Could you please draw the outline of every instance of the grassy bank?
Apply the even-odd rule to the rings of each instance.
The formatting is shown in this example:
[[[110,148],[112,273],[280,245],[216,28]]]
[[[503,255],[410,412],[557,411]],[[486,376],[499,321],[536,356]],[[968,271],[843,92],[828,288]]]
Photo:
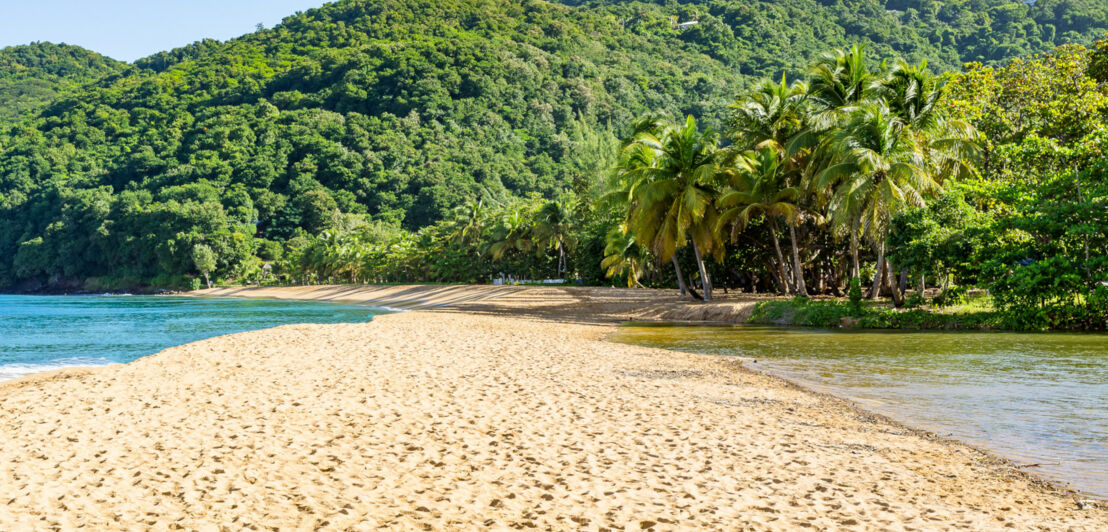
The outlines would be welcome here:
[[[915,308],[909,309],[897,309],[881,304],[853,304],[849,301],[831,300],[811,300],[807,298],[796,298],[789,300],[770,300],[757,303],[748,323],[817,327],[837,327],[887,329],[946,330],[1006,329],[1002,314],[992,309],[987,302],[976,300],[961,305],[940,309]]]

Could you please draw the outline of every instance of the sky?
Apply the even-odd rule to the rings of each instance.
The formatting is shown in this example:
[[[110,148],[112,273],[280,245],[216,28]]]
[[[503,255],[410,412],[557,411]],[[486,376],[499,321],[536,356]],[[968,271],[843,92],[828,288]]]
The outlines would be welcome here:
[[[205,38],[225,40],[254,31],[259,22],[270,28],[289,15],[323,5],[326,0],[0,0],[0,48],[40,41],[77,45],[118,60],[130,62],[159,52],[183,46]]]

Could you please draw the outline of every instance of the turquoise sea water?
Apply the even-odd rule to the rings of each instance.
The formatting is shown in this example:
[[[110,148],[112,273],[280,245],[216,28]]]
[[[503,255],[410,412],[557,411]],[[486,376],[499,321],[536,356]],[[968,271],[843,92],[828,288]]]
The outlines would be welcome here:
[[[142,296],[18,296],[0,295],[0,380],[7,380],[32,373],[73,366],[93,366],[129,362],[170,347],[220,335],[296,323],[334,323],[365,322],[386,311],[370,307],[327,303],[232,299],[206,299],[182,297]]]
[[[1034,334],[995,332],[840,331],[756,326],[648,326],[641,324],[622,327],[612,340],[654,347],[748,358],[748,366],[782,375],[816,389],[853,399],[869,409],[943,435],[949,435],[1007,457],[1048,478],[1070,484],[1077,490],[1098,498],[1108,499],[1108,334]]]

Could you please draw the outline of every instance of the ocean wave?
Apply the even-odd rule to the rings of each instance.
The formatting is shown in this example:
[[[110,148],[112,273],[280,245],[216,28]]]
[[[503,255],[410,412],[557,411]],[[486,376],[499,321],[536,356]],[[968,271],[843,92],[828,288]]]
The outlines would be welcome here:
[[[410,311],[410,309],[406,309],[394,307],[379,305],[370,305],[371,307],[391,312],[397,313],[401,313]]]
[[[105,366],[115,363],[105,358],[74,357],[72,358],[58,359],[37,363],[16,363],[0,364],[0,381],[10,380],[36,373],[74,367]]]

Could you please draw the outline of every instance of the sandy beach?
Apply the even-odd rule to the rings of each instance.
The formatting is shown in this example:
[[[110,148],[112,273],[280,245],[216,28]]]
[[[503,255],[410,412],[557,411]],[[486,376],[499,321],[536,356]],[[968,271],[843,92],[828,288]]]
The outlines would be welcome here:
[[[752,299],[726,298],[709,306],[678,302],[674,293],[636,290],[488,287],[309,287],[201,291],[202,296],[264,297],[365,303],[412,309],[361,324],[288,326],[220,337],[173,348],[126,365],[40,374],[0,385],[0,530],[469,530],[473,529],[626,530],[789,530],[802,528],[876,530],[1105,530],[1108,510],[1086,506],[982,452],[920,433],[777,379],[746,370],[738,360],[605,343],[614,324],[626,319],[741,319],[753,307]]]

